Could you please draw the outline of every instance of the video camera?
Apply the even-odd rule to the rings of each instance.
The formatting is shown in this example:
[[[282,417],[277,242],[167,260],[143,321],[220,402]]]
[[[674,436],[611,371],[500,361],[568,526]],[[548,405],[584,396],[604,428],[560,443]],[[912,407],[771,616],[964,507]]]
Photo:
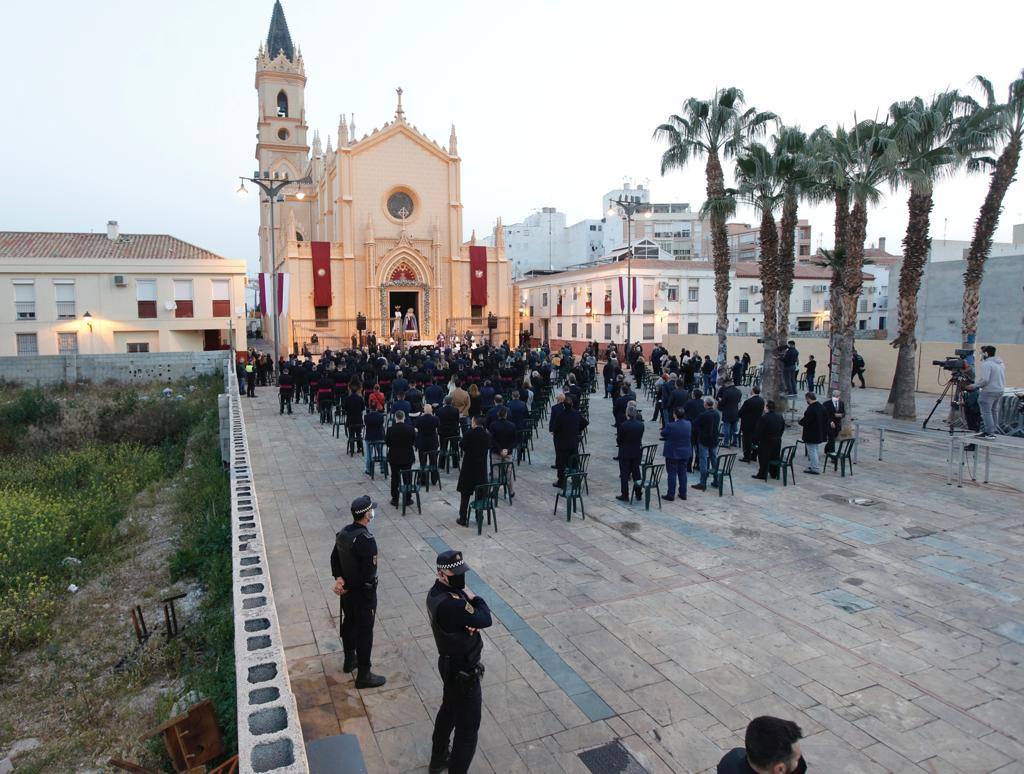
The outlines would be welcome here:
[[[933,360],[932,364],[958,375],[967,369],[968,365],[965,359],[974,355],[974,349],[955,349],[953,357],[949,357],[943,360]]]

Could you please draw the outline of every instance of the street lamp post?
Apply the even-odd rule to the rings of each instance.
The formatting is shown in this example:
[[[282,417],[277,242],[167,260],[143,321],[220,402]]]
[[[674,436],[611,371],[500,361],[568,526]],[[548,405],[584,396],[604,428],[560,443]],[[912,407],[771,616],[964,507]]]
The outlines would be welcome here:
[[[307,183],[312,182],[309,177],[298,180],[291,180],[286,177],[280,177],[278,172],[272,175],[266,171],[261,173],[257,170],[252,177],[240,176],[241,184],[236,193],[244,198],[248,192],[245,186],[246,181],[254,183],[267,195],[269,202],[269,234],[271,265],[271,273],[274,359],[275,367],[280,356],[279,341],[279,307],[277,295],[277,272],[275,223],[274,206],[281,191],[289,185]],[[304,192],[300,191],[295,195],[298,200],[305,198]]]
[[[627,290],[628,296],[626,300],[626,318],[627,328],[624,355],[628,357],[629,349],[632,345],[631,330],[631,318],[633,291],[631,277],[632,249],[632,221],[635,214],[642,211],[645,217],[649,218],[651,214],[650,206],[640,202],[618,199],[611,201],[608,212],[609,216],[615,214],[616,205],[627,218]]]

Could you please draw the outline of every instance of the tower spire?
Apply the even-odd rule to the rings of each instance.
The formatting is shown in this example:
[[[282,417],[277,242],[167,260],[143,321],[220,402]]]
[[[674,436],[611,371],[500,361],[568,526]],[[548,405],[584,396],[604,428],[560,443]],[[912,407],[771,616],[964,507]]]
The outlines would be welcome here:
[[[399,86],[396,90],[398,101],[395,116],[396,120],[403,123],[405,122],[405,116],[402,104],[402,99],[403,89]]]
[[[455,127],[454,122],[451,127],[451,131],[449,141],[449,154],[453,156],[457,156],[457,140]]]
[[[275,0],[273,11],[267,38],[267,55],[272,61],[282,50],[287,60],[295,62],[295,51],[281,4],[280,0]]]
[[[338,132],[338,142],[339,148],[345,147],[349,145],[349,127],[344,113],[341,113]]]

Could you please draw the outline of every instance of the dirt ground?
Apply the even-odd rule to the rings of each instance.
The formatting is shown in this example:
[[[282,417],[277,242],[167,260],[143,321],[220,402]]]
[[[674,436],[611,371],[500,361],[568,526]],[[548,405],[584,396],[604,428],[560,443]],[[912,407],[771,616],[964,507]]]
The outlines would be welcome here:
[[[106,569],[78,584],[82,587],[75,593],[67,592],[65,607],[53,622],[50,642],[13,658],[0,673],[0,771],[14,743],[30,748],[36,739],[40,746],[13,759],[15,772],[78,772],[115,771],[106,762],[111,755],[157,769],[166,765],[160,741],[140,742],[138,738],[168,717],[171,704],[180,691],[170,647],[166,643],[161,598],[189,591],[189,597],[176,602],[179,626],[186,626],[201,592],[182,583],[170,584],[168,568],[178,531],[174,510],[175,480],[142,491],[119,526],[119,539]],[[142,646],[137,643],[131,619],[131,608],[140,604],[151,635]]]

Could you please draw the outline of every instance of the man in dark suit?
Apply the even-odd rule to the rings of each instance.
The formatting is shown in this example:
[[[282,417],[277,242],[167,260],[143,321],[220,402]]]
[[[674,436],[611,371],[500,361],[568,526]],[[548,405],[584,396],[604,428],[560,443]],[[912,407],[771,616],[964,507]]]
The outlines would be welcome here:
[[[833,390],[831,399],[823,404],[828,425],[827,430],[827,441],[825,449],[826,454],[834,451],[835,445],[835,441],[841,432],[846,412],[845,404],[840,398],[840,390]]]
[[[372,408],[365,413],[364,420],[364,444],[365,472],[368,476],[372,473],[371,458],[372,451],[371,442],[385,440],[385,432],[384,430],[385,418],[383,413],[375,408]]]
[[[629,381],[625,380],[622,384],[622,388],[620,394],[613,399],[613,412],[614,426],[617,430],[625,420],[627,408],[631,402],[635,404],[636,400],[636,396]],[[616,460],[620,459],[618,453],[614,458]]]
[[[424,389],[424,401],[429,404],[435,407],[435,409],[439,408],[445,396],[445,390],[440,384],[433,382]]]
[[[738,446],[739,417],[739,409],[742,398],[742,392],[731,382],[730,377],[726,376],[719,380],[720,388],[718,395],[718,408],[722,416],[723,446]]]
[[[781,451],[782,437],[785,430],[785,418],[776,409],[774,401],[767,401],[767,410],[758,421],[755,430],[755,438],[758,448],[758,457],[759,467],[758,472],[752,476],[762,480],[767,480],[769,461],[779,459]],[[778,470],[773,470],[771,476],[777,479],[779,475]]]
[[[474,416],[471,420],[471,428],[461,440],[462,458],[457,487],[461,497],[460,502],[458,524],[468,526],[468,508],[477,486],[488,482],[488,456],[491,445],[491,437],[487,429],[483,427],[482,417]]]
[[[705,491],[709,472],[713,473],[716,464],[721,414],[715,407],[715,399],[709,396],[704,399],[704,410],[697,418],[693,426],[693,431],[698,444],[698,455],[700,474],[700,483],[692,488]],[[713,474],[712,475],[712,486],[718,485]]]
[[[764,412],[765,402],[760,393],[760,387],[756,385],[751,389],[752,395],[742,403],[738,413],[742,438],[742,447],[743,455],[740,461],[749,462],[754,458],[753,447],[755,431],[758,421]]]
[[[692,456],[691,435],[692,428],[690,422],[685,419],[682,407],[677,407],[671,421],[667,422],[661,433],[661,437],[664,441],[664,447],[663,451],[668,479],[668,492],[664,499],[671,501],[675,499],[677,483],[680,499],[687,500],[687,467]]]
[[[619,426],[617,433],[621,494],[616,498],[621,501],[628,502],[629,498],[629,479],[633,478],[634,497],[639,500],[642,493],[640,485],[641,476],[640,465],[642,454],[644,427],[643,421],[639,419],[635,403],[627,406],[625,419]]]
[[[440,424],[438,417],[433,414],[433,407],[428,403],[423,406],[423,413],[415,420],[414,425],[416,432],[416,446],[421,467],[425,468],[433,451],[435,458],[440,446],[438,431]],[[431,483],[437,483],[438,475],[433,475]]]
[[[581,432],[588,424],[587,420],[575,409],[571,397],[566,396],[563,409],[557,413],[552,409],[549,428],[553,436],[556,460],[557,480],[553,485],[560,488],[565,486],[565,472],[569,459],[577,450]]]
[[[345,421],[346,427],[350,435],[358,430],[361,434],[363,423],[363,414],[365,407],[365,403],[359,382],[355,381],[350,383],[349,388],[349,394],[344,398],[343,405],[343,410],[345,414]]]
[[[804,416],[798,421],[802,428],[802,439],[806,447],[809,459],[809,464],[805,472],[814,475],[820,474],[820,460],[821,446],[826,441],[828,433],[828,421],[825,410],[818,401],[815,393],[810,391],[806,393],[807,406]]]
[[[396,397],[392,403],[391,412],[395,417],[395,421],[408,421],[408,417],[411,410],[411,404],[406,398],[405,391],[395,392]],[[402,420],[398,420],[397,416],[400,412],[406,419]]]
[[[670,383],[672,387],[668,389],[663,398],[663,411],[666,421],[673,421],[676,409],[682,409],[690,399],[690,394],[687,390],[683,388],[681,379],[672,379],[670,376]]]
[[[690,393],[690,397],[681,404],[684,411],[685,418],[693,424],[704,409],[703,394],[700,389],[695,389]],[[676,406],[680,405],[676,402]]]
[[[388,430],[385,437],[385,442],[388,448],[388,459],[391,472],[391,505],[397,507],[399,503],[398,498],[398,489],[400,482],[400,470],[411,469],[415,459],[414,447],[416,438],[416,432],[412,425],[406,423],[406,417],[404,411],[396,411],[395,416],[395,423]]]
[[[508,418],[515,426],[517,431],[526,430],[528,425],[529,411],[526,403],[521,399],[521,395],[518,390],[514,390],[511,395],[511,399],[507,405],[508,413]]]
[[[436,415],[439,421],[439,427],[438,431],[441,438],[450,437],[457,437],[460,433],[460,417],[458,409],[453,405],[451,396],[445,396],[442,401],[442,405],[438,410]]]

